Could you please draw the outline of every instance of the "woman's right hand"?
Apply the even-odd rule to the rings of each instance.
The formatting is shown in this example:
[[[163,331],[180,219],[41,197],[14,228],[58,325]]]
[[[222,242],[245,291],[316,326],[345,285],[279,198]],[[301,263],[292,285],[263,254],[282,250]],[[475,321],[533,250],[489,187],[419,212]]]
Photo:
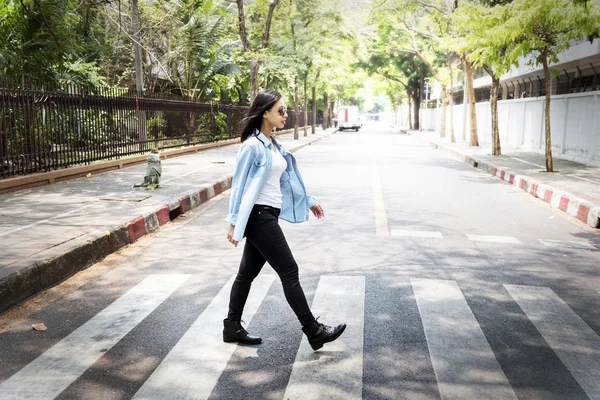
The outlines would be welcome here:
[[[227,236],[227,238],[231,244],[232,243],[236,248],[238,244],[238,241],[234,240],[233,237],[235,226],[232,224],[230,224]]]

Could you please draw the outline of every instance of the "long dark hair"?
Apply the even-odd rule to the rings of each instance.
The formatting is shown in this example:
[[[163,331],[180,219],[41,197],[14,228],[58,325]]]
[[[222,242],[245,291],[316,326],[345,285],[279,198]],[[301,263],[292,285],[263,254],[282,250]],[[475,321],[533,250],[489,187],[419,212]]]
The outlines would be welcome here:
[[[257,95],[249,109],[247,116],[240,122],[241,130],[241,142],[245,141],[254,131],[256,129],[260,130],[264,113],[271,109],[277,102],[282,97],[280,93],[272,90],[264,90]]]

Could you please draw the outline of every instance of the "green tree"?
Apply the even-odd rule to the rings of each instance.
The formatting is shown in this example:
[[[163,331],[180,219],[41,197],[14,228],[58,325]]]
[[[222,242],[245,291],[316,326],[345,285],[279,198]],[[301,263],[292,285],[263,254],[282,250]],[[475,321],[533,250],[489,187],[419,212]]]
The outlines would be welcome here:
[[[487,63],[495,68],[494,74],[498,77],[510,66],[526,63],[543,66],[545,80],[545,162],[547,172],[553,172],[550,113],[551,107],[551,77],[550,64],[559,62],[558,54],[569,48],[573,40],[579,40],[598,34],[600,23],[600,12],[593,2],[584,2],[569,0],[515,0],[510,3],[492,8],[480,21],[482,26],[494,27],[495,35],[478,33],[475,40],[480,49],[471,56],[480,63]]]
[[[236,0],[238,11],[238,31],[245,55],[249,63],[250,71],[250,100],[252,101],[258,93],[258,78],[261,65],[264,63],[270,44],[271,26],[275,11],[280,4],[282,0],[257,0],[249,6],[249,17],[246,16],[246,8],[244,0]]]
[[[507,48],[493,48],[488,44],[489,32],[495,30],[500,23],[498,16],[493,7],[498,2],[489,2],[488,6],[470,2],[461,7],[455,14],[455,21],[460,38],[455,42],[459,52],[469,52],[469,60],[477,67],[483,68],[492,78],[492,83],[490,96],[492,143],[492,155],[501,156],[501,148],[498,118],[498,98],[501,75],[509,71],[511,65],[504,56]],[[511,1],[503,1],[508,4]]]
[[[178,17],[179,23],[172,44],[173,48],[167,55],[170,74],[183,96],[190,100],[207,100],[215,96],[218,90],[217,76],[229,76],[240,71],[239,67],[233,63],[233,52],[235,43],[228,39],[231,17],[226,10],[220,7],[210,0],[199,1],[188,1],[182,3]]]
[[[100,56],[104,42],[99,27],[99,3],[90,4],[86,1],[78,2],[70,0],[26,0],[20,1],[0,0],[0,63],[0,75],[15,81],[23,79],[33,79],[46,84],[61,83],[76,83],[84,85],[93,85],[101,82],[95,63]]]
[[[426,76],[433,76],[442,86],[442,102],[444,110],[442,114],[442,120],[440,135],[445,136],[446,125],[445,120],[446,99],[447,91],[450,81],[448,70],[444,65],[444,53],[441,45],[443,41],[441,36],[447,29],[447,21],[429,21],[430,11],[427,7],[423,7],[424,2],[393,0],[381,4],[371,12],[373,24],[376,28],[376,38],[372,43],[371,50],[374,56],[369,62],[375,62],[375,67],[380,67],[389,57],[389,62],[397,64],[395,68],[403,74],[408,80],[405,84],[409,95],[408,97],[413,109],[411,124],[411,128],[420,129],[420,123],[419,119],[422,96]],[[437,11],[436,16],[442,15]]]

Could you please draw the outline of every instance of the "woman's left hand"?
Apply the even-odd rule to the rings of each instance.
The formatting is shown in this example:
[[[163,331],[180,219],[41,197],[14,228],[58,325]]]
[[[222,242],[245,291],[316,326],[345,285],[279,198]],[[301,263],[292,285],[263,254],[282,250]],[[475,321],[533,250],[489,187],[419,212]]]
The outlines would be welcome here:
[[[316,204],[310,209],[316,218],[320,219],[324,217],[324,212],[322,207],[318,204]]]

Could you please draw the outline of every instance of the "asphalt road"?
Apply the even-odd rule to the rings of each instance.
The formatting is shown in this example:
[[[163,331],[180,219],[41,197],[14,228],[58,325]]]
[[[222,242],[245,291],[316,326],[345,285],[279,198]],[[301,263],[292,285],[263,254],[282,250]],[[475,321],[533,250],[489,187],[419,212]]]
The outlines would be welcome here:
[[[295,153],[306,185],[325,209],[325,219],[296,225],[281,223],[301,271],[301,281],[314,312],[325,324],[349,323],[343,337],[317,352],[310,351],[273,271],[267,265],[253,286],[244,318],[250,332],[263,337],[263,344],[255,347],[221,343],[220,336],[227,305],[229,286],[243,252],[226,241],[228,192],[53,289],[34,298],[2,322],[8,327],[0,336],[0,399],[192,399],[570,399],[600,399],[600,234],[509,185],[480,172],[382,124],[372,123],[359,132],[341,132]],[[49,329],[37,333],[30,326],[42,322]]]

